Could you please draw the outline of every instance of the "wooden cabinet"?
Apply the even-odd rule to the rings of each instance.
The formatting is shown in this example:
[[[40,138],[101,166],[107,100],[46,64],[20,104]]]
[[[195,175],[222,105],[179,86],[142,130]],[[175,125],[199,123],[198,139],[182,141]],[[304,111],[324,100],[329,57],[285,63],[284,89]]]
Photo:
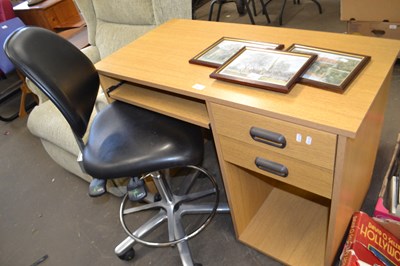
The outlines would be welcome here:
[[[336,135],[312,129],[240,110],[212,103],[211,109],[214,116],[216,132],[219,136],[223,155],[225,160],[237,165],[277,180],[314,193],[327,198],[331,198],[332,190],[333,170],[336,146]]]
[[[333,172],[336,149],[336,135],[221,105],[217,104],[211,104],[210,109],[214,117],[213,127],[219,141],[226,172],[229,177],[225,181],[229,190],[231,205],[237,228],[239,239],[244,242],[288,264],[307,265],[310,261],[314,261],[316,265],[323,265],[326,241],[330,200],[332,196]],[[285,145],[276,145],[277,140],[284,141]],[[250,132],[254,128],[258,128],[260,132]],[[305,138],[309,139],[306,144]]]
[[[53,31],[58,31],[69,28],[73,28],[80,27],[84,25],[84,21],[81,16],[74,3],[73,0],[47,0],[40,3],[29,7],[26,1],[14,7],[14,11],[17,16],[27,25],[32,25],[41,27],[49,29]]]

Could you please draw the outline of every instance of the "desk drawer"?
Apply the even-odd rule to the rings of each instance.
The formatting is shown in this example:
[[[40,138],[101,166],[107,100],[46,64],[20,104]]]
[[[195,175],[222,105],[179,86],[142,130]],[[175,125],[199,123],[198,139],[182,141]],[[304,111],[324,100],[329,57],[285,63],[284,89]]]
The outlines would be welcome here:
[[[334,161],[336,149],[336,135],[309,128],[291,123],[244,111],[216,104],[211,104],[211,109],[215,123],[214,128],[218,134],[224,135],[246,143],[290,157],[332,170],[334,167]]]
[[[331,198],[333,177],[333,171],[328,169],[313,165],[278,153],[272,152],[254,145],[250,145],[225,136],[219,135],[224,160],[272,178],[292,185],[299,188],[309,191],[327,198]]]

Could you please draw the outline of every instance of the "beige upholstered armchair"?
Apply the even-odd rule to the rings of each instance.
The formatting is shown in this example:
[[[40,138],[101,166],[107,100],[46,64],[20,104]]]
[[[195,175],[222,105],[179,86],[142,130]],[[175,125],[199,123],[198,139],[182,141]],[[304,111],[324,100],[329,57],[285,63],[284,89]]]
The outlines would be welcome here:
[[[74,0],[77,6],[81,12],[87,24],[89,46],[81,50],[95,63],[121,47],[129,43],[155,27],[173,18],[184,18],[191,19],[192,15],[192,4],[191,0],[98,0]],[[30,114],[28,120],[28,127],[31,133],[41,139],[43,146],[53,160],[67,170],[89,182],[91,181],[91,177],[82,172],[77,160],[79,153],[79,149],[72,132],[67,123],[61,114],[51,102],[46,99],[32,83],[28,79],[27,83],[30,88],[39,98],[39,105],[34,108]],[[101,91],[99,89],[98,103],[96,109],[101,108],[101,104],[107,104]],[[108,191],[116,195],[120,195],[120,191],[113,186],[109,186]],[[96,115],[95,109],[92,116]]]

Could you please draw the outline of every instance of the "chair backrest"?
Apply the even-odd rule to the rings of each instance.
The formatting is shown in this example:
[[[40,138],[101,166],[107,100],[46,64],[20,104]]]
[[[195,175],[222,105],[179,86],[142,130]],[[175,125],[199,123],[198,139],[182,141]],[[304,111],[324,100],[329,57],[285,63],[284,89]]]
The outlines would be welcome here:
[[[150,30],[167,21],[174,18],[192,19],[192,0],[111,0],[74,0],[82,14],[87,25],[88,33],[88,38],[90,45],[98,47],[101,59],[125,45],[131,42]]]
[[[55,33],[43,28],[35,27],[24,27],[13,32],[6,41],[4,48],[7,55],[17,68],[23,73],[51,100],[64,116],[71,127],[75,135],[81,140],[87,129],[99,87],[99,79],[98,74],[94,66],[88,58],[78,49],[72,44]]]
[[[4,43],[7,38],[12,32],[21,27],[25,26],[23,22],[17,17],[10,19],[0,23],[0,48],[1,46],[0,53],[0,69],[3,73],[7,75],[8,74],[15,70],[15,68],[11,61],[9,60],[4,51],[3,48]]]

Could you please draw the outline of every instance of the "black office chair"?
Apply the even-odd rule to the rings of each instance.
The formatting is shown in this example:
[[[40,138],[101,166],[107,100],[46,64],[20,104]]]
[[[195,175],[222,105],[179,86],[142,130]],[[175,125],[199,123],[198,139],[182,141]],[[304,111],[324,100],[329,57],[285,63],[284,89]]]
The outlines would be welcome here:
[[[219,194],[217,184],[212,176],[199,166],[203,158],[203,139],[202,130],[196,126],[170,117],[118,101],[113,102],[97,114],[90,128],[88,139],[85,144],[82,138],[88,129],[89,121],[94,105],[99,86],[99,76],[94,66],[89,59],[74,46],[53,32],[38,27],[25,27],[13,33],[5,43],[6,54],[17,67],[45,93],[65,117],[75,135],[82,152],[82,168],[103,185],[102,180],[124,177],[131,177],[127,187],[128,192],[123,199],[120,210],[120,218],[123,228],[129,236],[114,250],[121,259],[128,260],[134,257],[133,245],[137,242],[152,246],[166,246],[177,245],[183,265],[193,265],[187,241],[205,228],[217,211],[228,212],[228,205],[218,205]],[[184,214],[202,214],[197,227],[191,227],[182,220]],[[127,224],[127,220],[140,220],[144,214],[150,218],[133,232]],[[167,222],[167,235],[164,241],[152,240],[160,234],[157,229],[163,222]],[[154,182],[156,189],[153,193],[147,192],[142,178],[151,177],[150,183]],[[195,169],[177,186],[173,185],[182,179],[177,169]],[[203,183],[204,189],[192,192],[197,181]],[[132,207],[130,199],[138,202]],[[128,216],[141,211],[141,215]],[[175,176],[167,174],[169,172],[176,172]],[[152,210],[149,214],[144,210]]]
[[[267,22],[269,23],[271,22],[268,16],[267,7],[273,0],[266,0],[265,4],[263,1],[264,0],[261,0],[262,8],[264,14],[266,14],[267,18]],[[283,23],[283,15],[286,4],[286,0],[283,0],[282,3],[281,9],[278,18],[280,27]],[[320,15],[321,13],[322,15],[322,7],[318,0],[310,0],[316,4]],[[296,5],[301,5],[300,0],[293,0],[293,4]]]

